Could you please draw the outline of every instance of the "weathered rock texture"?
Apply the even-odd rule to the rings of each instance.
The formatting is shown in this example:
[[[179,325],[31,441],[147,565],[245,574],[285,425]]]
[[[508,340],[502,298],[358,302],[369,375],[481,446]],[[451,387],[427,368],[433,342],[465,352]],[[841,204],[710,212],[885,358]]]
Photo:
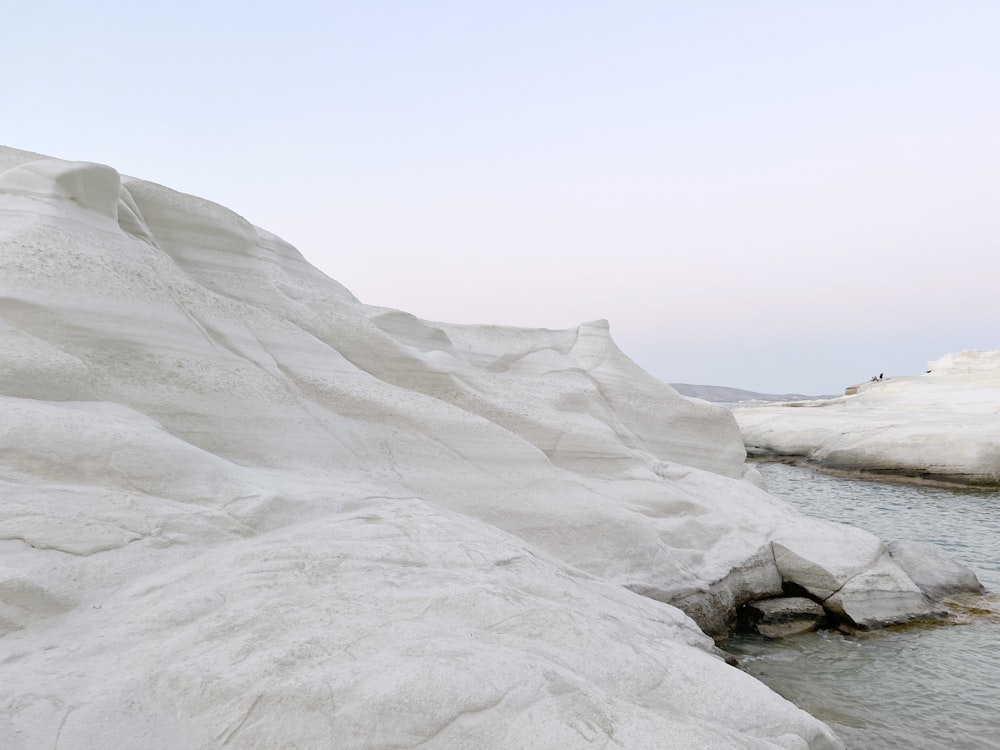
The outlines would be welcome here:
[[[680,604],[708,630],[726,629],[743,602],[778,593],[787,580],[828,596],[876,566],[878,541],[802,516],[752,483],[737,425],[726,409],[686,400],[642,371],[615,346],[604,321],[560,331],[438,324],[362,303],[309,265],[294,248],[218,205],[95,166],[0,149],[0,618],[0,748],[48,747],[600,747],[839,748],[831,730],[725,662]],[[838,537],[815,556],[811,541]]]

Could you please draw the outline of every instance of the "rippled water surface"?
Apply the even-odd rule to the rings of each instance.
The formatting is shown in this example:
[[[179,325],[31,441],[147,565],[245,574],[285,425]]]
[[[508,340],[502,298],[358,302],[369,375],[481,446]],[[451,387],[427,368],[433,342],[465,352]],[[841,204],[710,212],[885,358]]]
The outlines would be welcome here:
[[[743,668],[804,709],[830,724],[852,750],[911,748],[922,750],[967,750],[1000,749],[1000,623],[996,616],[973,618],[968,624],[887,630],[858,637],[814,632],[775,642],[748,636],[729,641],[724,647],[738,655]],[[996,610],[1000,592],[1000,492],[960,491],[829,477],[802,468],[773,463],[757,464],[772,491],[808,514],[860,526],[888,540],[903,539],[936,543],[959,561],[973,568],[990,594]]]

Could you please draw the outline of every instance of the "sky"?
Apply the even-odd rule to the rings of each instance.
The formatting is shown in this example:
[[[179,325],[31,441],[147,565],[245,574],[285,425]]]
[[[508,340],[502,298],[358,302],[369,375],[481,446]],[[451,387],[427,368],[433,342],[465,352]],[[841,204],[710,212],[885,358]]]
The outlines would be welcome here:
[[[401,309],[434,321],[563,328],[605,318],[620,349],[664,382],[722,385],[769,393],[837,394],[874,374],[914,375],[948,351],[1000,348],[1000,4],[992,0],[793,2],[752,1],[389,1],[247,3],[176,0],[169,3],[32,1],[5,8],[0,60],[0,144],[62,158],[91,161],[221,203],[294,244],[311,263],[346,286],[363,302]]]

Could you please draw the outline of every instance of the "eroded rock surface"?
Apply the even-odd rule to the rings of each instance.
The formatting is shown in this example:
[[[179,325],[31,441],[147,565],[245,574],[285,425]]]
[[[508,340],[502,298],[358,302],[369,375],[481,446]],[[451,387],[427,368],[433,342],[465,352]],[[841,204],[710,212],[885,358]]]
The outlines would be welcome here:
[[[702,630],[726,629],[742,603],[778,592],[789,576],[818,592],[845,583],[874,564],[867,536],[813,556],[804,540],[844,535],[836,525],[806,519],[762,489],[746,466],[738,427],[726,409],[686,400],[642,371],[617,348],[603,320],[560,331],[448,325],[364,305],[280,240],[221,206],[92,165],[0,149],[0,523],[0,747],[266,747],[335,744],[339,747],[656,747],[668,736],[675,747],[840,748],[830,729],[724,662]]]
[[[852,387],[854,395],[828,400],[735,408],[733,412],[741,428],[750,455],[794,457],[817,466],[878,476],[985,486],[1000,486],[1000,350],[971,350],[945,356],[928,364],[928,372],[919,376],[893,377]]]

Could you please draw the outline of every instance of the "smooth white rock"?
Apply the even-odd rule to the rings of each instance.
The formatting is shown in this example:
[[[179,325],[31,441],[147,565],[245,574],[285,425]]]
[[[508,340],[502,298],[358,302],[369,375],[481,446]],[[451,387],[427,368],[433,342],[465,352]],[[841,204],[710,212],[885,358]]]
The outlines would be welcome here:
[[[687,400],[646,374],[617,349],[603,320],[560,331],[438,324],[362,303],[310,265],[290,246],[223,207],[100,167],[0,148],[0,513],[0,747],[128,747],[305,747],[333,743],[340,747],[654,747],[668,737],[675,747],[840,747],[830,730],[722,660],[691,619],[664,601],[683,603],[709,627],[744,599],[780,583],[771,542],[825,538],[839,527],[804,518],[753,483],[735,422],[725,409]],[[870,541],[851,537],[853,548],[823,555],[824,578],[855,570]]]
[[[892,558],[929,599],[937,601],[959,593],[980,593],[984,589],[972,570],[947,557],[936,545],[905,540],[897,540],[888,544],[888,550]]]
[[[874,535],[861,529],[843,524],[831,524],[822,528],[807,522],[792,521],[782,526],[774,536],[772,544],[777,567],[782,577],[803,587],[816,599],[822,601],[840,589],[850,580],[875,565],[885,552],[884,544]]]
[[[2,688],[7,720],[0,723],[0,745],[11,750],[49,745],[57,736],[70,747],[121,747],[140,740],[150,747],[445,747],[651,747],[667,736],[675,747],[839,747],[830,731],[711,653],[711,643],[677,610],[592,578],[476,520],[437,510],[418,500],[386,500],[224,546],[87,599],[80,608],[33,634],[22,632],[6,636]]]
[[[880,557],[876,564],[856,576],[823,602],[824,607],[845,618],[852,624],[862,630],[876,629],[887,624],[897,624],[943,617],[946,613],[936,608],[887,553]]]
[[[859,385],[857,394],[831,400],[735,408],[733,413],[741,428],[747,449],[750,454],[796,456],[829,468],[975,484],[1000,485],[1000,350],[953,353],[928,364],[929,372],[917,377],[895,377]]]

